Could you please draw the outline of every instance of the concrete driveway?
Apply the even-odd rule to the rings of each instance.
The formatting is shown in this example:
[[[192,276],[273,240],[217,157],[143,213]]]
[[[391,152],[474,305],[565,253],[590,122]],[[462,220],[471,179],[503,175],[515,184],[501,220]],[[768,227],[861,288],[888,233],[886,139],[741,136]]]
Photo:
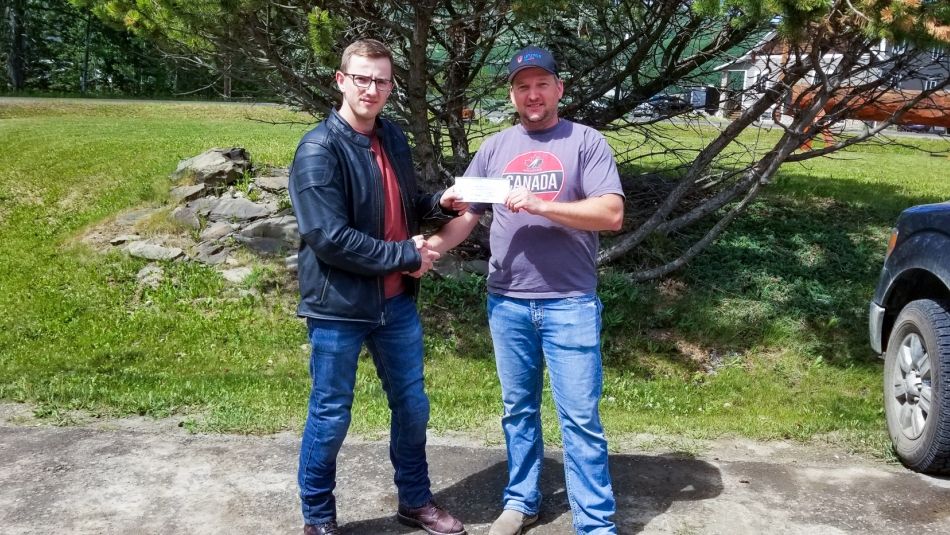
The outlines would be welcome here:
[[[56,427],[31,420],[27,407],[0,404],[0,531],[6,535],[50,533],[91,534],[293,534],[301,532],[295,485],[298,438],[293,432],[264,437],[190,434],[175,422],[132,419]],[[788,443],[709,442],[699,455],[631,451],[612,455],[611,466],[618,503],[617,523],[622,534],[785,534],[950,533],[950,480],[914,474],[904,469],[826,449],[818,450]],[[483,447],[467,439],[432,437],[428,451],[431,476],[437,499],[462,519],[471,534],[484,534],[500,508],[499,498],[507,474],[503,447]],[[392,516],[396,502],[386,443],[348,440],[340,456],[337,497],[344,534],[392,534],[419,533],[395,523]],[[543,470],[544,505],[541,519],[528,535],[571,534],[571,518],[565,495],[560,451],[549,451]]]

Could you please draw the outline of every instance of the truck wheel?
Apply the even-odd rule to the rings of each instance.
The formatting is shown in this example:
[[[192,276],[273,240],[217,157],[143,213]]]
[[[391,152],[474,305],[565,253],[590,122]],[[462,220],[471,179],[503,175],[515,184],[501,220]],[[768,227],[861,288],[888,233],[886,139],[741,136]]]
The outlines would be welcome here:
[[[890,335],[885,357],[884,381],[885,409],[888,430],[898,458],[910,469],[921,472],[937,474],[950,474],[950,316],[948,303],[925,299],[910,302],[900,312]]]

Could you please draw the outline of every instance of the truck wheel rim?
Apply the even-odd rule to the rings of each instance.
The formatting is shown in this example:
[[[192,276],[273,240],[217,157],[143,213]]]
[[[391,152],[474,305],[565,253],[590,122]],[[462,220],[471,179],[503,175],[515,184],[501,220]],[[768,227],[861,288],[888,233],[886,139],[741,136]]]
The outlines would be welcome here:
[[[912,440],[919,438],[925,429],[927,419],[931,411],[932,397],[931,374],[931,362],[926,348],[918,333],[909,333],[902,341],[895,362],[893,401],[897,409],[897,420],[903,435]]]

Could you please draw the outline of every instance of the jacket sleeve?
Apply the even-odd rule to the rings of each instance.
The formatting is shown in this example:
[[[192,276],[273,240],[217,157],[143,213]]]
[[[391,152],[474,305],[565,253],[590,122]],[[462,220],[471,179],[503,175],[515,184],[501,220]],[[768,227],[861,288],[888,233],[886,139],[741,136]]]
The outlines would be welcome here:
[[[349,222],[346,193],[339,164],[333,154],[324,146],[317,142],[304,141],[298,146],[290,172],[289,190],[301,238],[313,250],[318,259],[337,268],[367,276],[381,276],[392,272],[415,271],[421,266],[421,257],[411,240],[393,242],[377,239],[352,227]]]
[[[431,194],[420,191],[416,192],[414,203],[419,220],[426,222],[438,222],[451,220],[459,215],[456,211],[443,209],[439,202],[445,190],[441,190]]]

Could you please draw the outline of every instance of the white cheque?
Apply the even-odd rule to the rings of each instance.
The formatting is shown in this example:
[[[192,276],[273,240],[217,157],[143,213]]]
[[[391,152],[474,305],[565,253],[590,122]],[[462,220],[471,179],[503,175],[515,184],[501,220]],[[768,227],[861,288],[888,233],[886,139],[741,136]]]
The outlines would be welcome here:
[[[464,202],[471,203],[504,203],[510,190],[510,184],[508,178],[494,177],[456,177],[455,182],[454,189],[461,197]]]

